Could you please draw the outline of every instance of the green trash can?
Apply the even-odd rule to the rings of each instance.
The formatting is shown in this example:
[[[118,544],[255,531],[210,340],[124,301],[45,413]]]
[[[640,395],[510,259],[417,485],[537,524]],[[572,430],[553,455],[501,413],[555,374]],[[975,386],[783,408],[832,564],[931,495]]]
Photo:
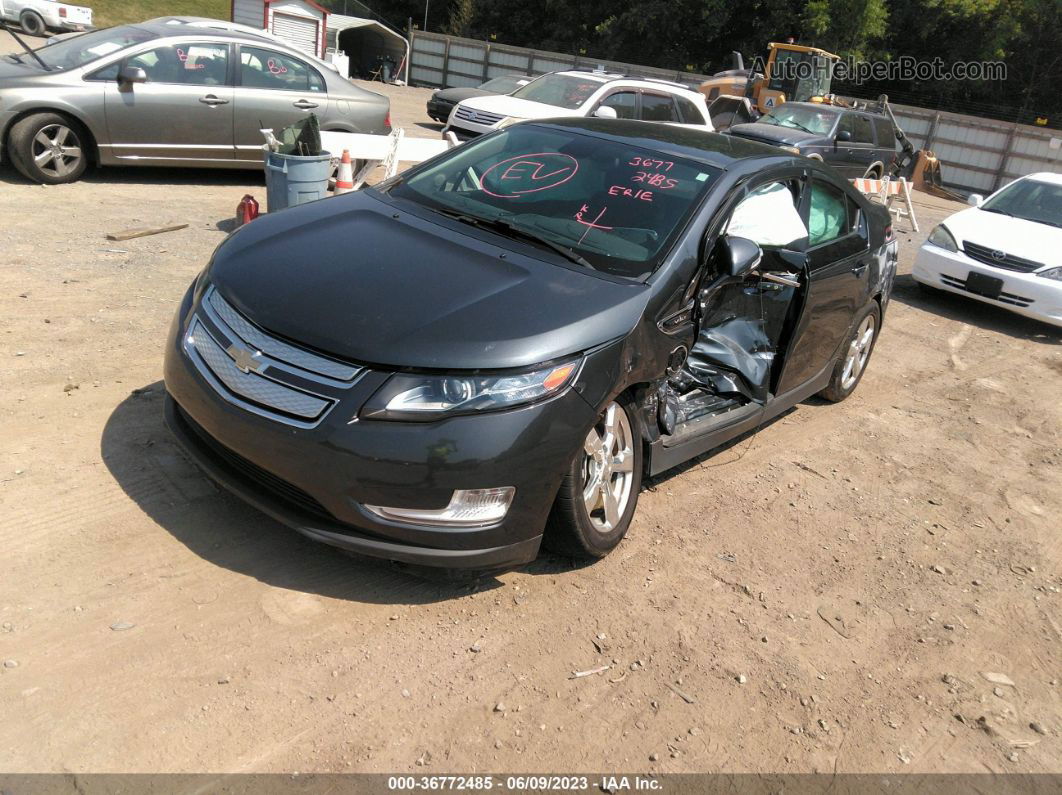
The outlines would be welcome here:
[[[265,167],[267,198],[267,212],[273,212],[326,197],[331,168],[331,155],[327,153],[313,156],[298,156],[265,151]]]

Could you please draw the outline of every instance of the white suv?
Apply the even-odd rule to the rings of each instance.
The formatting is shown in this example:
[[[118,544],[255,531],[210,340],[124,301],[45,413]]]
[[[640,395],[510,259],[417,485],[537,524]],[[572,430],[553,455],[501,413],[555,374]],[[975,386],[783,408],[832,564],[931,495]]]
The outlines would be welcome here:
[[[648,78],[630,77],[597,71],[572,70],[548,73],[506,95],[471,98],[456,104],[443,131],[452,131],[460,140],[467,140],[523,120],[562,117],[597,117],[655,121],[713,130],[704,96],[697,91],[677,83]]]

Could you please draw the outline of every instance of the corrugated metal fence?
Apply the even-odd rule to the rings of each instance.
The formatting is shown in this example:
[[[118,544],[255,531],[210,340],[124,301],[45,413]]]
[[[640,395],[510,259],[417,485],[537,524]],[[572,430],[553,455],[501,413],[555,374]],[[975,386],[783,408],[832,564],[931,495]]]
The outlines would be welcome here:
[[[1039,171],[1062,171],[1062,133],[1042,128],[902,105],[891,105],[897,120],[917,148],[933,150],[942,162],[945,185],[973,192],[989,193],[1014,178]],[[563,69],[601,67],[607,70],[697,85],[709,76],[499,44],[417,31],[412,38],[409,79],[412,84],[437,87],[474,86],[499,75],[516,73],[536,75]]]

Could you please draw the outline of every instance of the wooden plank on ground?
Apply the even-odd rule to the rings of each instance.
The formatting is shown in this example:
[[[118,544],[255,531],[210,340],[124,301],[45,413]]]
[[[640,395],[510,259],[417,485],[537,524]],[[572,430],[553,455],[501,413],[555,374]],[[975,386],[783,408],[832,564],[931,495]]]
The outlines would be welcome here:
[[[113,241],[122,241],[135,238],[175,231],[188,227],[187,223],[158,227],[139,227],[106,234],[106,239]]]

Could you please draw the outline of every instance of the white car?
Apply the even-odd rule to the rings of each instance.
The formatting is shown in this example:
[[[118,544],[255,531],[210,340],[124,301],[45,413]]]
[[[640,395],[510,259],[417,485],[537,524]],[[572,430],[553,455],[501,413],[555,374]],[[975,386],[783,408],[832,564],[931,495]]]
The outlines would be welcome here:
[[[54,0],[0,0],[0,18],[7,22],[18,24],[25,33],[35,36],[43,36],[47,30],[72,31],[84,31],[92,28],[92,12],[90,8],[58,2]]]
[[[1016,180],[985,199],[975,193],[970,198],[971,207],[952,216],[936,226],[918,252],[912,271],[913,278],[922,285],[964,295],[1062,328],[1062,173],[1037,173]]]
[[[459,140],[467,140],[524,120],[564,117],[583,117],[596,116],[606,118],[635,119],[694,126],[703,130],[713,130],[704,96],[697,91],[677,83],[647,78],[629,77],[597,71],[572,70],[545,74],[507,95],[476,97],[459,102],[451,113],[444,131],[452,131]]]

